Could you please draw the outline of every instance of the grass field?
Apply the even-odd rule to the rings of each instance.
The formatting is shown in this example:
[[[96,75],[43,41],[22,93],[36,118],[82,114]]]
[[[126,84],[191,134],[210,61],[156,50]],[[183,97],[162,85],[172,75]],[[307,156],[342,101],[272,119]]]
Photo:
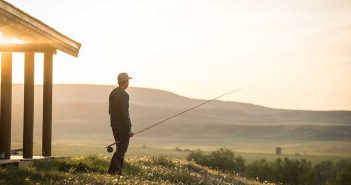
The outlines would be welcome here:
[[[24,168],[10,168],[0,169],[0,184],[15,185],[19,184],[23,185],[40,184],[55,184],[59,185],[70,184],[102,185],[111,184],[147,184],[151,185],[155,184],[196,184],[209,185],[213,184],[234,185],[258,185],[261,184],[253,180],[249,180],[234,174],[225,173],[209,169],[191,162],[164,157],[138,157],[136,156],[127,158],[123,176],[109,175],[106,173],[110,157],[102,155],[97,156],[77,157],[72,159],[44,161],[37,161],[33,166]]]
[[[273,161],[279,157],[284,158],[285,156],[291,159],[302,158],[310,161],[315,164],[321,161],[329,160],[334,162],[343,159],[351,159],[351,155],[348,149],[351,144],[351,142],[339,142],[341,141],[333,142],[322,142],[318,141],[314,142],[303,142],[299,143],[295,142],[286,142],[281,146],[283,149],[283,154],[279,156],[275,155],[275,144],[269,143],[263,143],[257,144],[249,142],[233,145],[225,145],[225,143],[221,145],[206,145],[202,143],[194,143],[198,145],[175,143],[157,143],[151,140],[148,143],[147,140],[136,140],[131,142],[127,155],[142,156],[158,156],[163,155],[178,159],[185,159],[189,153],[191,151],[199,149],[205,152],[210,152],[218,149],[222,147],[233,150],[236,155],[241,155],[246,161],[246,163],[250,163],[256,160],[264,159],[268,161]],[[95,155],[108,154],[105,149],[103,143],[108,143],[108,141],[96,143],[87,141],[82,141],[78,143],[77,141],[57,141],[53,143],[53,154],[59,156]],[[36,155],[40,155],[41,148],[36,144],[34,150]],[[13,143],[13,148],[21,148],[22,143]],[[150,144],[143,144],[143,141]]]

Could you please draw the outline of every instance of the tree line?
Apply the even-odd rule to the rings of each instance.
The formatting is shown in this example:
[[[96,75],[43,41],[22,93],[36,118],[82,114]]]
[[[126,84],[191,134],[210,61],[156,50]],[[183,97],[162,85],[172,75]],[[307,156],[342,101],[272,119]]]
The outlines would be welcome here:
[[[278,184],[297,185],[350,185],[351,179],[351,160],[341,160],[335,163],[328,161],[323,161],[313,166],[311,162],[304,159],[299,159],[279,158],[274,161],[270,162],[263,159],[261,160],[257,160],[249,164],[246,164],[245,159],[240,156],[236,156],[232,150],[222,148],[218,150],[208,153],[202,152],[201,150],[191,151],[187,158],[187,160],[196,162],[201,165],[207,166],[213,169],[239,174],[244,177],[256,179],[261,182],[273,182]]]

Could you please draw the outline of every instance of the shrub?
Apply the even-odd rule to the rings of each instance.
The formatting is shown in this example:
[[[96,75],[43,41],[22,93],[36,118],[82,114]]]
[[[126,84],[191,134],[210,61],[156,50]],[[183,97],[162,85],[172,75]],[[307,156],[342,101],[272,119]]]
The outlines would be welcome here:
[[[218,150],[207,154],[199,150],[193,151],[187,156],[187,160],[191,160],[198,164],[210,167],[211,168],[231,172],[235,172],[262,182],[267,181],[279,184],[296,185],[312,184],[321,185],[325,184],[332,185],[349,185],[351,181],[351,160],[344,160],[340,161],[335,164],[329,161],[323,161],[313,167],[310,161],[303,159],[290,159],[286,157],[283,159],[279,158],[272,162],[268,162],[265,160],[257,160],[245,166],[245,161],[241,156],[235,157],[234,153],[231,150],[222,148]]]
[[[202,165],[208,164],[208,157],[206,156],[205,155],[202,151],[198,149],[198,150],[190,152],[191,153],[187,156],[187,160],[190,161],[194,161],[199,164],[204,164]]]
[[[333,184],[342,185],[349,185],[351,181],[351,161],[349,160],[342,160],[338,162],[337,161],[335,168],[336,173],[334,182],[333,183]]]
[[[237,157],[236,158],[234,154],[231,150],[222,148],[209,154],[204,154],[201,150],[197,150],[192,152],[188,155],[187,160],[192,160],[201,165],[204,165],[214,169],[240,173],[245,169],[245,161],[241,156]]]
[[[246,176],[257,179],[262,182],[265,181],[294,185],[295,184],[311,184],[313,180],[312,177],[312,170],[311,163],[306,161],[307,160],[301,159],[289,160],[287,157],[283,160],[279,158],[274,162],[269,163],[265,160],[257,160],[247,166],[246,171]]]
[[[254,178],[258,178],[261,182],[266,181],[272,182],[275,181],[275,173],[274,173],[272,164],[267,162],[267,161],[263,159],[261,160],[257,160],[250,164],[246,167],[246,176]]]
[[[285,160],[277,159],[273,165],[273,173],[276,175],[275,182],[280,182],[284,184],[299,185],[307,184],[311,184],[312,180],[312,169],[311,162],[308,162],[304,159],[296,159],[290,160],[286,157],[283,159]]]
[[[330,184],[335,178],[335,173],[336,175],[334,164],[330,161],[323,161],[318,164],[315,165],[313,169],[314,179],[315,184]]]

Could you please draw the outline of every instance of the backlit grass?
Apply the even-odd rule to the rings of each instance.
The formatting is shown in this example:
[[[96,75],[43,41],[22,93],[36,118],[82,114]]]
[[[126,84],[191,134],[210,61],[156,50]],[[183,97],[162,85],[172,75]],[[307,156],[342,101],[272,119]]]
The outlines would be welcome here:
[[[107,173],[110,157],[103,155],[98,156],[78,157],[71,159],[59,160],[37,161],[32,166],[24,168],[19,168],[9,167],[4,169],[0,169],[0,184],[55,184],[59,185],[64,184],[147,184],[230,184],[238,185],[255,184],[261,184],[255,181],[246,179],[234,174],[225,173],[207,168],[194,163],[162,156],[158,157],[141,157],[133,156],[127,158],[123,176],[109,175]]]

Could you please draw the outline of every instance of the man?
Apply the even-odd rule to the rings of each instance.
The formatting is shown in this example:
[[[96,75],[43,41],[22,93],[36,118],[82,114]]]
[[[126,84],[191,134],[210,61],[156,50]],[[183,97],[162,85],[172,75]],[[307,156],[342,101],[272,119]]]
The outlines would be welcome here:
[[[129,94],[125,91],[129,85],[129,79],[133,79],[126,73],[120,73],[118,76],[118,87],[112,90],[109,97],[109,111],[112,129],[115,140],[117,143],[116,151],[114,154],[110,163],[109,172],[111,174],[116,174],[121,175],[123,166],[124,156],[127,150],[129,143],[129,138],[133,136],[133,134],[131,131],[131,123],[129,115]]]

